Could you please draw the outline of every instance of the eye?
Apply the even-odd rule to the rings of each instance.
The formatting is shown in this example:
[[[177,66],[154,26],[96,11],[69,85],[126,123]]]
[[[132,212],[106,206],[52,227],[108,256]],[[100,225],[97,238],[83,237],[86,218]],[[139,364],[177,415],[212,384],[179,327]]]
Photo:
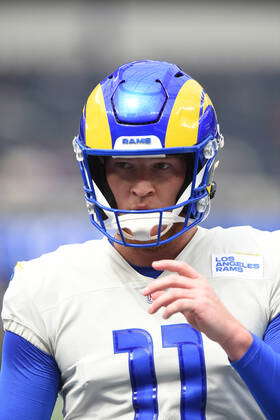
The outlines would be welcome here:
[[[114,166],[119,169],[128,170],[126,169],[131,169],[132,167],[131,163],[126,161],[117,161]]]
[[[166,170],[170,168],[172,166],[169,163],[165,162],[158,162],[156,163],[155,164],[155,168],[161,170]]]

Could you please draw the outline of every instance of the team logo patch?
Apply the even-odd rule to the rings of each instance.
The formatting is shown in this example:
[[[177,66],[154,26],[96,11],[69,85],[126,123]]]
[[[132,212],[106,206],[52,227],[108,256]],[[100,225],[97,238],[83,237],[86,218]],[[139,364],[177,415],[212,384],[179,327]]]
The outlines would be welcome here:
[[[257,255],[238,253],[229,253],[227,254],[212,254],[212,271],[213,277],[230,277],[235,276],[246,278],[259,278],[263,277],[263,258],[261,255]]]

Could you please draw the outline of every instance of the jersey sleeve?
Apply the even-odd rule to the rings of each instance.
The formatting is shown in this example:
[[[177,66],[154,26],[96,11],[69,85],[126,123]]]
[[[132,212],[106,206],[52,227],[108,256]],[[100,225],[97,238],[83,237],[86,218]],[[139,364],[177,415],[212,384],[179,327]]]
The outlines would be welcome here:
[[[272,271],[272,284],[270,292],[270,321],[271,321],[280,314],[280,257],[279,259],[280,252],[280,230],[276,230],[278,231],[271,232],[267,245],[268,249],[267,253],[270,258],[269,261],[269,265],[272,265],[268,269]]]
[[[269,288],[269,315],[270,321],[262,338],[253,335],[253,343],[243,357],[239,360],[231,364],[241,377],[254,397],[267,419],[273,420],[277,418],[280,411],[279,387],[280,375],[280,274],[280,262],[279,258],[280,252],[280,230],[273,232],[262,232],[262,239],[264,248],[265,264],[265,279]]]
[[[3,343],[2,362],[0,377],[0,420],[20,420],[24,419],[33,420],[50,420],[60,386],[60,371],[53,357],[45,353],[20,336],[8,331],[5,334]]]
[[[2,314],[3,327],[5,331],[10,331],[24,338],[37,347],[48,354],[52,353],[51,345],[48,336],[45,323],[42,316],[41,312],[38,307],[38,301],[37,296],[39,296],[42,283],[42,275],[38,269],[38,265],[35,260],[28,262],[19,262],[15,268],[14,275],[10,282],[7,290],[4,296]]]

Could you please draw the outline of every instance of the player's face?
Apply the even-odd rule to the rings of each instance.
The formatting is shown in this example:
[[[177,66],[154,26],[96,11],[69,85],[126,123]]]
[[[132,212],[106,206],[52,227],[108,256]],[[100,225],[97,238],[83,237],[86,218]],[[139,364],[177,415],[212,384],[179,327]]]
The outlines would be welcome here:
[[[182,157],[173,157],[159,158],[111,158],[106,159],[106,173],[107,181],[112,191],[119,209],[134,210],[146,210],[170,206],[176,204],[176,199],[184,181],[186,170],[186,162]]]

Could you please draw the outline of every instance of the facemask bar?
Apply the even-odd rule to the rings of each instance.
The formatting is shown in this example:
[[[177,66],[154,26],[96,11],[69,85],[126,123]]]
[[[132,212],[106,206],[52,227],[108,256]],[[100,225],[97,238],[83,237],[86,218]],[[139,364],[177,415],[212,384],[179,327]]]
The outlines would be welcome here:
[[[114,155],[119,156],[131,155],[131,152],[106,150],[93,150],[86,147],[80,143],[77,137],[73,140],[73,146],[83,179],[85,196],[91,222],[96,228],[112,242],[131,247],[147,247],[158,246],[169,242],[203,221],[208,215],[210,208],[210,203],[209,194],[207,190],[209,175],[214,164],[217,153],[219,148],[223,147],[223,139],[220,134],[217,139],[207,139],[202,143],[192,147],[149,151],[149,155],[157,156],[163,153],[168,154],[194,153],[194,165],[192,181],[180,197],[176,205],[163,208],[148,210],[122,210],[111,208],[106,199],[96,184],[92,180],[87,157],[89,155],[106,156],[110,156]],[[157,226],[156,234],[151,237],[145,236],[141,229],[141,225],[146,224]],[[165,239],[161,237],[170,230],[174,223],[178,223],[182,223],[182,229],[178,232]],[[123,230],[126,227],[136,225],[140,234],[139,239],[132,237]],[[133,151],[133,155],[143,155],[143,151]],[[199,171],[199,164],[201,160],[205,161],[201,169]],[[141,242],[131,243],[131,239]],[[119,239],[115,237],[116,231],[119,235]]]

